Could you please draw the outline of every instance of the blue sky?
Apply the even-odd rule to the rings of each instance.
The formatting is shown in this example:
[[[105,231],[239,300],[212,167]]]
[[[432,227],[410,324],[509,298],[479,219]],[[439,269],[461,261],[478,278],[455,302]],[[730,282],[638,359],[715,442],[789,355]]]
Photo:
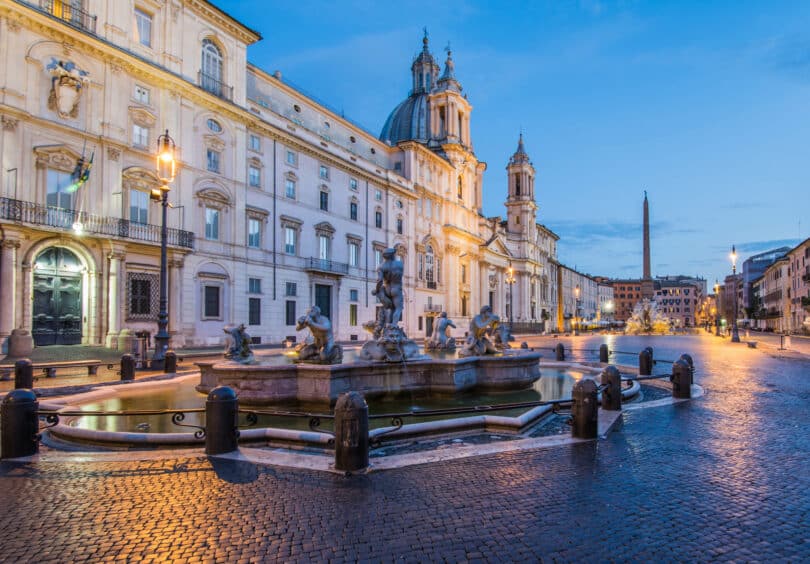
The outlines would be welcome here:
[[[451,42],[457,75],[474,108],[471,127],[476,155],[488,164],[484,185],[485,214],[504,215],[505,167],[521,129],[537,172],[536,191],[540,220],[560,235],[558,259],[584,272],[620,277],[641,275],[641,202],[646,188],[651,204],[653,274],[701,275],[712,281],[731,271],[727,253],[735,243],[743,256],[810,237],[810,2],[563,0],[508,3],[460,1],[448,2],[268,2],[264,0],[215,0],[215,4],[265,36],[247,52],[249,60],[268,71],[282,70],[283,76],[376,133],[410,88],[410,62],[421,46],[422,27],[428,28],[433,54],[444,61],[444,47]]]

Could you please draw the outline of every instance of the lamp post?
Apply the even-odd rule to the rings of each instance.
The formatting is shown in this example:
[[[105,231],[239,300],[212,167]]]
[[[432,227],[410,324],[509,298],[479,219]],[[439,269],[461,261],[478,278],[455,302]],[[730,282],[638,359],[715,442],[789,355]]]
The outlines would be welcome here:
[[[580,287],[578,283],[574,290],[575,298],[574,321],[574,336],[578,336],[578,330],[579,326],[578,319],[578,313],[580,302]]]
[[[176,148],[174,141],[167,131],[157,139],[156,173],[162,185],[149,195],[152,200],[161,202],[162,209],[159,296],[158,331],[154,338],[155,347],[150,366],[152,370],[163,370],[165,361],[165,354],[169,347],[170,336],[167,330],[168,322],[168,284],[167,261],[167,219],[169,184],[174,180],[176,172],[175,152]]]
[[[507,275],[504,282],[508,285],[509,297],[509,328],[511,333],[513,325],[513,309],[514,309],[512,288],[516,280],[513,267],[509,264],[507,271]]]
[[[733,244],[730,256],[732,263],[732,270],[734,286],[733,312],[732,321],[732,333],[731,342],[738,343],[741,341],[738,333],[737,320],[737,290],[736,267],[737,253],[734,245]]]
[[[715,336],[720,336],[720,332],[719,313],[720,310],[719,293],[720,286],[717,278],[714,286],[715,296]]]

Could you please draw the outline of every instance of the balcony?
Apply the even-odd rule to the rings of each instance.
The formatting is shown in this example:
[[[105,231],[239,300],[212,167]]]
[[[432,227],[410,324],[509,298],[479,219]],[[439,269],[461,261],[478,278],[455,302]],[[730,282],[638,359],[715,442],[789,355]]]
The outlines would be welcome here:
[[[92,34],[96,34],[96,25],[97,17],[86,12],[72,5],[74,3],[67,0],[39,0],[39,10],[52,16],[74,27]]]
[[[810,273],[805,273],[801,278],[803,282],[808,283],[810,283]]]
[[[137,223],[126,219],[95,215],[74,210],[43,206],[38,204],[2,197],[0,201],[0,220],[7,220],[22,224],[49,227],[64,231],[75,231],[75,226],[80,223],[82,232],[97,235],[160,244],[161,226]],[[167,245],[190,249],[194,249],[194,233],[177,229],[168,228]]]
[[[437,282],[433,281],[426,281],[425,284],[426,288],[435,290],[436,288],[437,290]]]
[[[318,272],[342,276],[348,274],[349,265],[348,264],[320,258],[311,257],[306,260],[306,263],[304,269],[308,271]]]
[[[232,101],[233,97],[233,87],[226,84],[218,78],[199,71],[198,74],[198,85],[204,90],[216,96],[229,101]]]
[[[424,312],[431,313],[441,313],[442,311],[442,305],[440,304],[426,304],[424,307]]]

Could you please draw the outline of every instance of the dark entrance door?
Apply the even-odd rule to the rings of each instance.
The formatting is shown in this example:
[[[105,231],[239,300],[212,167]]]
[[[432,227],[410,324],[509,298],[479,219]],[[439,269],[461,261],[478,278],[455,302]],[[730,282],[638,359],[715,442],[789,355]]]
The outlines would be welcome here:
[[[315,304],[320,310],[321,314],[333,321],[331,313],[331,286],[327,285],[315,284]]]
[[[82,302],[81,289],[82,285],[81,264],[75,254],[63,248],[50,248],[39,255],[36,260],[33,281],[33,306],[32,335],[37,346],[60,344],[66,345],[80,344],[82,339]]]
[[[432,316],[427,316],[426,319],[426,337],[431,337],[433,332],[433,327],[434,317]]]

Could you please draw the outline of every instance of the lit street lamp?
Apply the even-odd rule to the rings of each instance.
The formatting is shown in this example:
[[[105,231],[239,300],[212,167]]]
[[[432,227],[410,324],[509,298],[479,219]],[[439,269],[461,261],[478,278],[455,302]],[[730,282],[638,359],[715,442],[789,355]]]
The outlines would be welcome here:
[[[575,299],[574,322],[574,336],[578,335],[579,324],[578,321],[578,317],[580,302],[580,287],[578,283],[574,289]]]
[[[154,338],[155,348],[150,367],[154,370],[163,370],[165,362],[165,354],[169,347],[170,336],[167,330],[168,322],[168,285],[167,262],[167,217],[169,185],[174,179],[176,174],[175,143],[167,131],[157,139],[156,173],[162,184],[159,189],[151,190],[150,198],[155,201],[160,201],[162,206],[160,273],[160,285],[158,323],[158,331]]]
[[[737,254],[734,244],[730,256],[732,263],[732,270],[734,285],[733,313],[732,318],[732,333],[731,342],[738,343],[741,341],[738,333],[737,320],[737,290],[736,267]]]
[[[510,264],[507,270],[507,275],[504,282],[508,285],[509,295],[509,328],[511,333],[513,323],[513,311],[514,307],[513,298],[512,288],[516,280],[513,267]]]

